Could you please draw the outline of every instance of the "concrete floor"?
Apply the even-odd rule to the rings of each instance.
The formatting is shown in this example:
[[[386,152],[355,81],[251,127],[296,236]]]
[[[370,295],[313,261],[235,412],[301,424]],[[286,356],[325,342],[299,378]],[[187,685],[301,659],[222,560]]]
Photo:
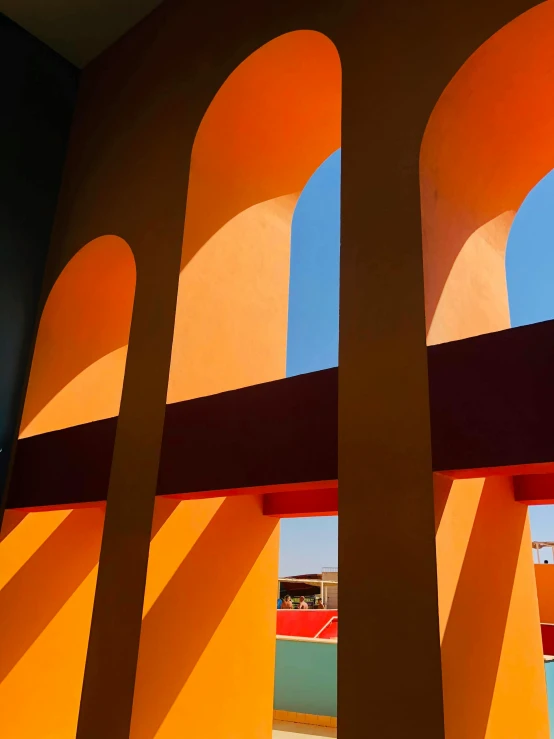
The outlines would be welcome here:
[[[275,721],[273,727],[273,739],[305,739],[306,736],[310,736],[316,739],[324,739],[329,737],[333,738],[337,737],[337,729],[317,726],[311,726],[303,724],[283,722]]]

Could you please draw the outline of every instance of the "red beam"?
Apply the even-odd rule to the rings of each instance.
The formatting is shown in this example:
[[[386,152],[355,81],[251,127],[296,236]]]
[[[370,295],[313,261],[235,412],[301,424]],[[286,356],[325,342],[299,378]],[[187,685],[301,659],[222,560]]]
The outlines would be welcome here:
[[[328,516],[338,514],[338,486],[335,482],[333,487],[320,488],[306,491],[279,492],[265,495],[263,503],[263,513],[267,516],[282,518]]]
[[[554,472],[554,462],[544,462],[544,463],[508,465],[492,467],[485,467],[465,469],[449,470],[441,471],[441,474],[452,479],[469,479],[489,477],[493,476],[514,477],[522,476],[537,477],[548,475]]]
[[[194,495],[206,497],[234,494],[228,491],[272,489],[277,485],[338,478],[338,372],[335,368],[167,406],[158,480],[157,495]],[[428,351],[433,470],[455,478],[528,475],[532,473],[554,473],[554,395],[550,392],[551,371],[554,361],[554,320],[430,347]],[[106,501],[117,420],[112,418],[20,440],[17,446],[7,508],[30,509],[73,507]],[[525,494],[525,501],[549,502],[553,496]]]
[[[514,477],[514,496],[517,501],[530,505],[541,505],[554,504],[554,474],[542,474],[540,475],[525,475]]]

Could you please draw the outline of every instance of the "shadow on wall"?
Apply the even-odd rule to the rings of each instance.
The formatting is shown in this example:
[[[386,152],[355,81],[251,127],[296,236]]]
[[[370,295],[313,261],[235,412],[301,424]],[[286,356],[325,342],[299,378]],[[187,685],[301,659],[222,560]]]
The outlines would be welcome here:
[[[494,739],[506,736],[540,736],[547,722],[544,688],[542,655],[533,567],[530,555],[530,536],[526,507],[514,501],[511,479],[498,477],[484,480],[460,480],[452,481],[437,533],[437,548],[445,717],[448,739],[464,739],[468,737]],[[440,485],[436,485],[440,497],[445,497]]]
[[[231,73],[212,101],[198,129],[192,152],[178,299],[167,402],[171,403],[286,377],[291,253],[291,225],[299,196],[316,170],[340,147],[341,107],[341,64],[335,45],[324,35],[313,31],[297,31],[282,35],[256,50]],[[214,198],[214,193],[225,193],[224,197]]]
[[[510,324],[504,260],[508,236],[514,215],[529,192],[554,166],[554,141],[551,135],[554,107],[550,93],[554,53],[552,38],[554,4],[545,1],[518,17],[487,40],[464,64],[443,92],[430,117],[421,146],[420,172],[426,312],[428,325],[428,344],[434,344],[507,328]]]
[[[215,685],[228,680],[243,682],[245,695],[240,699],[230,696],[230,703],[245,702],[253,710],[258,698],[269,720],[271,716],[271,702],[265,705],[267,673],[263,663],[269,659],[272,668],[275,633],[274,591],[264,586],[259,567],[276,576],[278,537],[278,521],[262,516],[261,499],[253,495],[225,498],[182,502],[153,543],[150,559],[131,731],[132,739],[151,739],[172,736],[185,725],[194,737],[194,724],[205,722],[212,696],[224,702]],[[246,677],[251,669],[258,673],[260,685],[256,686]],[[204,681],[211,670],[213,694]],[[156,501],[157,508],[172,501]],[[226,722],[232,724],[232,708]],[[248,639],[253,649],[247,648],[244,639]]]
[[[21,438],[117,415],[119,411],[134,297],[136,273],[133,255],[127,243],[115,236],[102,236],[84,246],[65,267],[52,288],[42,314],[36,342],[20,432]]]
[[[5,515],[0,538],[0,630],[3,640],[0,652],[0,704],[6,736],[35,737],[50,733],[57,736],[74,736],[86,652],[104,517],[103,507],[32,513],[8,510]],[[178,501],[167,501],[164,506],[157,509],[152,532],[153,538],[178,505]]]

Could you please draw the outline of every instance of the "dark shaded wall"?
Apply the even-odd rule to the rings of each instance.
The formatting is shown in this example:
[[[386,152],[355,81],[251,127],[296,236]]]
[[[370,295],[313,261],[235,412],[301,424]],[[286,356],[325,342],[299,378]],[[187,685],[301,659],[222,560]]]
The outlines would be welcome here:
[[[32,351],[44,270],[78,83],[79,70],[0,13],[0,450],[0,502],[3,498],[11,453],[16,439],[19,419]]]

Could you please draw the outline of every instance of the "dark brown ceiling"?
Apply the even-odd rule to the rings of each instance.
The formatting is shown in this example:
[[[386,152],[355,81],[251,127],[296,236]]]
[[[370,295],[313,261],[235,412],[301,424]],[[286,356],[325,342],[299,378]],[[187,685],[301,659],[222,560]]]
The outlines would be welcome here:
[[[0,0],[0,11],[77,66],[83,67],[120,37],[161,3],[162,0]]]

